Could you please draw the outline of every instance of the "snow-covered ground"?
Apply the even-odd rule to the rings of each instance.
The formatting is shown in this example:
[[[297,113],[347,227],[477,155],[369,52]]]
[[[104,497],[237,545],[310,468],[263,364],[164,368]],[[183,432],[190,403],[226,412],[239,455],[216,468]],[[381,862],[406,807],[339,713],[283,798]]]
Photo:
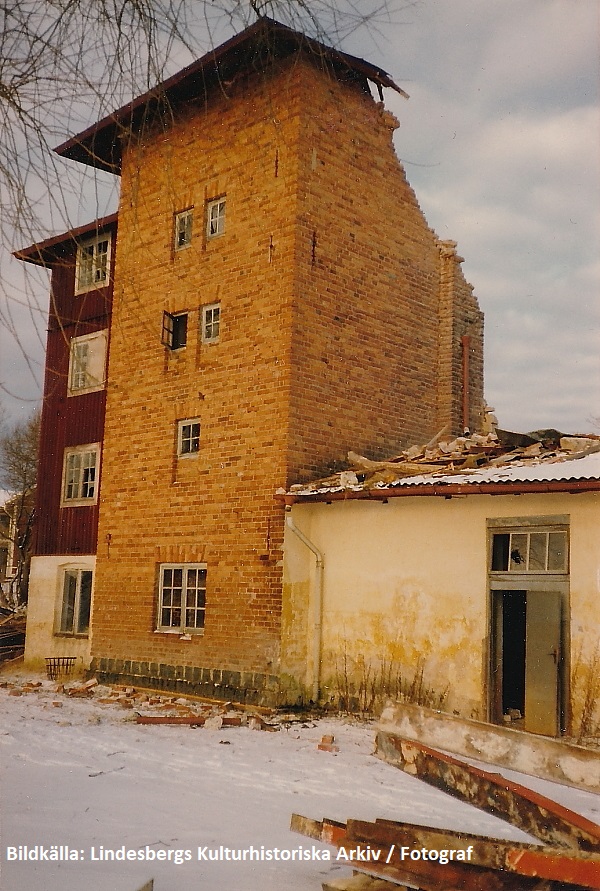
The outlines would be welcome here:
[[[56,685],[46,681],[37,691],[14,697],[7,688],[0,689],[1,827],[1,889],[13,891],[136,891],[152,877],[155,891],[281,891],[319,891],[324,878],[351,873],[343,861],[336,861],[334,849],[316,844],[316,851],[330,851],[331,861],[309,860],[213,861],[199,858],[199,851],[253,849],[281,857],[300,848],[312,850],[312,841],[289,831],[290,816],[294,812],[317,819],[328,817],[335,820],[389,818],[527,841],[526,835],[408,776],[373,757],[374,725],[341,719],[293,724],[272,733],[242,727],[218,729],[137,725],[132,710],[55,693]],[[78,853],[78,860],[60,862],[6,859],[12,848],[63,845]],[[150,858],[153,852],[181,852],[182,863],[165,860],[96,861],[102,849],[139,851]],[[600,797],[557,786],[563,802],[598,820]],[[334,734],[339,753],[320,752],[316,747],[324,734]],[[541,783],[545,795],[555,784]]]

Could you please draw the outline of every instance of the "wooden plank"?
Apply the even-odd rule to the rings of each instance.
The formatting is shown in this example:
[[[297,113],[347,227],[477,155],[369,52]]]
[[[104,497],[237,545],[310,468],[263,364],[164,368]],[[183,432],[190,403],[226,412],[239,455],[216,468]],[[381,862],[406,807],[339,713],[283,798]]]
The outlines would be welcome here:
[[[597,852],[600,848],[600,826],[554,801],[499,774],[488,772],[416,742],[388,734],[388,742],[395,747],[397,755],[395,766],[433,786],[500,818],[547,843],[567,848]]]
[[[327,880],[322,883],[322,891],[409,891],[405,885],[401,886],[386,880],[372,877],[362,873],[357,873],[349,877]]]
[[[374,851],[368,843],[354,841],[349,838],[346,825],[330,820],[317,821],[294,814],[291,820],[291,829],[316,840],[336,846],[339,852],[337,862],[343,862],[355,870],[399,884],[405,884],[423,891],[564,891],[565,884],[470,865],[454,861],[444,865],[427,859],[402,859],[396,849],[382,848]],[[370,855],[371,859],[355,859],[362,854],[366,858]],[[352,860],[346,859],[353,851],[355,856]],[[345,853],[343,860],[338,859],[343,849]],[[372,858],[379,851],[378,859]]]
[[[178,725],[203,726],[206,720],[206,716],[195,715],[177,716],[151,715],[138,715],[136,721],[138,724],[149,725]]]
[[[393,703],[384,708],[378,727],[376,749],[378,756],[386,760],[396,753],[386,745],[387,734],[395,735],[464,757],[515,770],[527,774],[591,791],[600,792],[600,750],[590,749],[558,739],[536,735],[512,728],[464,718],[409,703]]]
[[[347,824],[347,839],[351,842],[361,841],[390,850],[392,845],[399,849],[446,851],[470,849],[469,864],[512,872],[523,876],[544,878],[559,882],[573,884],[595,891],[600,891],[600,855],[566,851],[561,849],[505,841],[464,833],[384,820],[378,820],[372,823],[350,819]]]

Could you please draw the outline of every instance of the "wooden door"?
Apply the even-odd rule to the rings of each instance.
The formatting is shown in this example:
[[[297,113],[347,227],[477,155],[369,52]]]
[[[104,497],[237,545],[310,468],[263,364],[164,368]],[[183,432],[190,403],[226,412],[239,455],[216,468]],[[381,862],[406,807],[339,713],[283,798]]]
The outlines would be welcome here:
[[[525,696],[524,729],[531,732],[555,737],[559,733],[560,695],[559,683],[561,655],[561,599],[558,591],[540,591],[527,589],[526,598]]]

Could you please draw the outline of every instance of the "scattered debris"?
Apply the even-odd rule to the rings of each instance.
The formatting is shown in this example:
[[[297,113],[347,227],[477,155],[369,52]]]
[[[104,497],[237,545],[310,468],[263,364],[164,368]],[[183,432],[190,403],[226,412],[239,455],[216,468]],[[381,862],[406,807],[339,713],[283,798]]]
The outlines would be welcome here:
[[[586,435],[564,436],[557,430],[536,431],[528,434],[516,434],[500,430],[494,430],[486,434],[468,433],[450,440],[442,438],[443,431],[426,445],[414,446],[385,461],[373,461],[352,451],[347,454],[350,468],[318,480],[292,485],[289,490],[289,495],[307,495],[323,491],[360,491],[389,486],[411,477],[431,477],[463,474],[483,469],[522,464],[535,464],[571,461],[600,451],[600,435]],[[279,495],[285,495],[285,490],[278,490]]]
[[[290,828],[310,838],[336,846],[354,869],[393,885],[431,891],[460,888],[466,891],[558,891],[567,887],[600,891],[600,826],[539,793],[495,773],[488,772],[414,741],[397,737],[398,760],[393,763],[407,773],[504,820],[539,839],[543,844],[519,843],[454,831],[380,819],[373,822],[350,820],[344,823],[326,819],[319,821],[293,814]],[[385,891],[385,886],[379,887],[357,881],[329,887],[329,891]]]
[[[4,663],[22,656],[24,652],[25,640],[26,618],[24,614],[11,613],[4,615],[0,619],[0,662]]]
[[[123,770],[125,766],[123,764],[122,766],[109,770],[103,770],[95,772],[88,774],[89,777],[94,778],[98,776],[114,773]]]
[[[466,891],[563,891],[566,885],[580,889],[600,889],[600,855],[578,853],[532,844],[511,842],[385,820],[377,820],[371,823],[349,819],[346,824],[326,819],[318,821],[293,813],[290,827],[292,831],[333,846],[352,854],[351,868],[388,881],[390,887],[404,886],[425,891],[444,891],[448,889]],[[376,891],[367,885],[364,891]]]
[[[334,744],[334,739],[335,739],[333,735],[324,735],[318,745],[318,750],[323,751],[334,753],[339,752],[339,746]]]

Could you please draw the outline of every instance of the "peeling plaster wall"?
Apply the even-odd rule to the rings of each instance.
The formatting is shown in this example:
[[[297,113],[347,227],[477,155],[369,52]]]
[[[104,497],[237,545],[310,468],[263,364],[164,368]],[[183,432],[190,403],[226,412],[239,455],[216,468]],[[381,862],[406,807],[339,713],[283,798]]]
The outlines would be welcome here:
[[[571,654],[581,652],[588,666],[600,637],[600,621],[597,608],[600,583],[600,554],[597,547],[597,532],[600,525],[600,502],[594,493],[574,495],[473,496],[447,499],[436,497],[391,498],[388,503],[355,501],[293,505],[293,521],[324,555],[324,580],[321,691],[324,699],[336,699],[342,688],[360,694],[361,683],[373,686],[392,665],[409,682],[421,664],[424,686],[438,693],[448,692],[444,708],[466,717],[485,718],[487,714],[487,682],[489,651],[489,600],[487,554],[487,519],[570,515],[571,559],[570,586]],[[313,634],[308,599],[313,597],[314,556],[287,528],[285,542],[284,611],[296,621],[286,623],[283,630],[282,659],[284,670],[301,675],[303,658]],[[583,690],[573,689],[572,706],[575,723],[580,719]],[[575,656],[571,657],[571,688],[584,682],[573,678]]]

